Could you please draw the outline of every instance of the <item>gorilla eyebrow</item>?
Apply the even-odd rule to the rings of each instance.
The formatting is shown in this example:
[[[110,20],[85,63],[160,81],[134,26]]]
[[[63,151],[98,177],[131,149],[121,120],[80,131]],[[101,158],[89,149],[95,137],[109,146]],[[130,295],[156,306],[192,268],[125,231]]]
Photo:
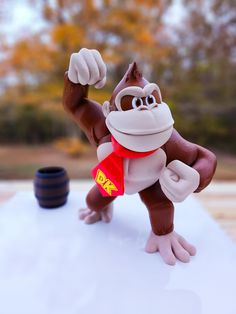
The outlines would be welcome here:
[[[148,84],[143,88],[145,95],[146,96],[150,95],[153,91],[157,91],[159,95],[161,102],[162,100],[160,89],[157,84],[153,83],[150,83]]]
[[[119,92],[115,98],[115,104],[118,110],[121,111],[122,111],[121,105],[121,101],[122,97],[129,95],[136,97],[145,97],[149,95],[155,90],[157,91],[161,99],[161,95],[159,87],[154,83],[149,83],[143,88],[142,88],[138,86],[132,86],[125,88]]]

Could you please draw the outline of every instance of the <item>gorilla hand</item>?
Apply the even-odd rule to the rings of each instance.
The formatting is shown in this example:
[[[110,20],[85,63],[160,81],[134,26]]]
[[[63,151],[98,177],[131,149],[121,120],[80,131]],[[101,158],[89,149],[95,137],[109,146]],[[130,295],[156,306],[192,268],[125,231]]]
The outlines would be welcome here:
[[[189,166],[178,160],[173,160],[175,161],[170,162],[164,170],[161,175],[159,181],[162,189],[167,198],[174,202],[179,202],[183,201],[186,197],[192,193],[198,188],[200,180],[200,175],[196,170]]]
[[[177,259],[182,262],[186,263],[190,261],[190,256],[194,256],[196,253],[195,247],[190,244],[181,236],[175,232],[172,232],[168,234],[161,236],[155,235],[151,230],[145,249],[147,253],[153,253],[159,251],[160,254],[165,263],[169,265],[175,265]]]
[[[78,53],[74,53],[71,55],[68,73],[69,80],[76,84],[79,83],[82,85],[95,85],[96,88],[101,88],[105,85],[106,79],[106,66],[100,54],[97,50],[82,48]]]
[[[84,221],[87,224],[93,224],[101,220],[104,222],[108,223],[111,221],[113,214],[113,204],[109,204],[109,205],[102,210],[103,211],[95,212],[88,208],[81,208],[79,211],[79,219]]]

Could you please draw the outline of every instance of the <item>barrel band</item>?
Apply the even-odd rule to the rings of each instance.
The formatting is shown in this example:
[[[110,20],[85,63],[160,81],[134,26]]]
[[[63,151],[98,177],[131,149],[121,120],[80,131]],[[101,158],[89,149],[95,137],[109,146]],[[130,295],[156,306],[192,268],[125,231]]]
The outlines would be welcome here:
[[[48,201],[61,199],[67,197],[69,193],[69,190],[68,192],[62,195],[58,195],[50,197],[44,197],[38,196],[36,193],[35,197],[40,201]]]
[[[35,182],[34,181],[34,185],[36,188],[47,189],[54,189],[62,187],[68,184],[69,182],[68,178],[67,180],[64,181],[60,183],[54,184],[42,184]]]
[[[53,178],[57,177],[64,176],[66,173],[65,169],[60,167],[45,167],[47,168],[42,168],[37,171],[35,175],[39,178]],[[49,172],[46,172],[47,170]],[[51,173],[50,171],[51,169]],[[43,172],[44,170],[45,172]]]

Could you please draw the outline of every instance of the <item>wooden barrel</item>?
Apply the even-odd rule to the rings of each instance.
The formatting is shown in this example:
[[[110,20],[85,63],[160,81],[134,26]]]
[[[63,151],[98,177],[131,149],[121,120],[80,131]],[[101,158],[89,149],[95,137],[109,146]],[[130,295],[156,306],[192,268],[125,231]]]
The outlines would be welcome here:
[[[67,198],[69,193],[69,179],[67,173],[65,169],[60,167],[46,167],[38,170],[35,175],[34,184],[34,190],[35,196],[38,201],[39,205],[44,208],[55,208],[59,207],[63,205],[67,202]]]

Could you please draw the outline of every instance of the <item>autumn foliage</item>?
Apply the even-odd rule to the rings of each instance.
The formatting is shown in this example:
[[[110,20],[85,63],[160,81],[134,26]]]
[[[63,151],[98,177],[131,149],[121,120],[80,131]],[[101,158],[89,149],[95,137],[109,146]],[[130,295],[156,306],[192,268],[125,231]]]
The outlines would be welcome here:
[[[128,64],[134,60],[139,62],[147,79],[158,83],[162,91],[164,100],[171,106],[175,119],[176,126],[184,136],[199,143],[225,150],[236,151],[236,143],[231,139],[236,137],[235,117],[236,113],[236,91],[235,87],[236,75],[235,43],[236,17],[234,1],[211,0],[183,0],[181,8],[170,13],[175,2],[170,0],[146,1],[137,0],[117,1],[112,0],[92,1],[59,0],[55,1],[36,1],[30,0],[29,5],[39,4],[44,25],[39,31],[16,38],[13,44],[8,44],[4,39],[4,34],[1,34],[0,51],[4,59],[0,71],[0,79],[2,80],[0,106],[0,142],[41,142],[50,141],[56,138],[74,135],[82,136],[78,128],[70,121],[62,111],[61,100],[64,73],[67,69],[70,54],[83,47],[99,49],[108,67],[108,83],[102,91],[91,90],[92,97],[101,103],[108,98],[112,89],[122,76]],[[178,22],[172,23],[175,12],[179,15],[179,10],[183,13]]]

